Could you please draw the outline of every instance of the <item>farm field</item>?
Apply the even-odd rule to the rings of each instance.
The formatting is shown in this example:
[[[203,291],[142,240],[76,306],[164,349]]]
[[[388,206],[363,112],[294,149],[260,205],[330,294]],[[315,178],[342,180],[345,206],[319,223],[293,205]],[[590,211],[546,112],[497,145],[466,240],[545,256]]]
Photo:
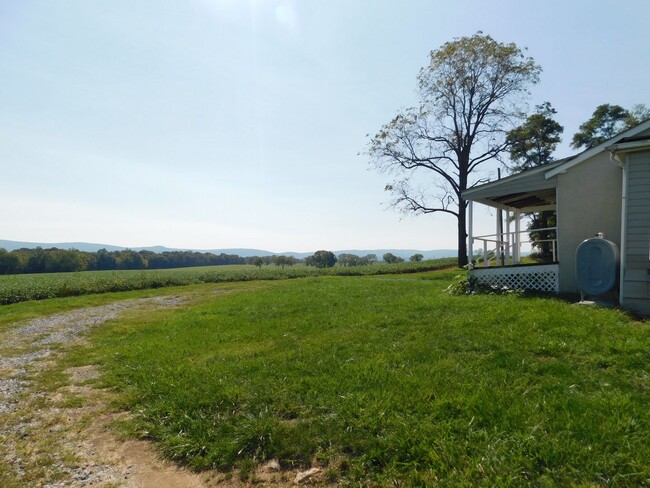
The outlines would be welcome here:
[[[321,276],[287,280],[195,285],[170,291],[190,290],[193,298],[183,306],[150,314],[126,316],[91,331],[87,346],[68,350],[59,364],[78,367],[96,365],[103,374],[95,385],[113,390],[117,396],[113,408],[135,414],[120,424],[124,435],[152,440],[168,458],[199,471],[216,469],[243,482],[256,483],[258,470],[272,459],[285,470],[321,469],[315,483],[340,485],[479,486],[637,486],[650,484],[650,348],[650,326],[619,311],[580,307],[560,300],[505,295],[451,296],[445,290],[459,270],[448,270],[401,275]],[[36,303],[50,314],[57,306],[90,303],[92,296],[15,304],[0,308],[0,314],[33,314]],[[132,293],[163,295],[167,290],[152,290]]]
[[[61,297],[187,285],[201,283],[214,283],[259,280],[272,280],[325,275],[361,275],[395,273],[407,273],[437,269],[452,266],[457,262],[452,258],[439,259],[413,263],[386,264],[380,263],[368,266],[321,268],[303,266],[283,267],[271,266],[233,265],[181,268],[162,270],[91,271],[71,273],[63,273],[0,275],[0,305],[25,301]]]

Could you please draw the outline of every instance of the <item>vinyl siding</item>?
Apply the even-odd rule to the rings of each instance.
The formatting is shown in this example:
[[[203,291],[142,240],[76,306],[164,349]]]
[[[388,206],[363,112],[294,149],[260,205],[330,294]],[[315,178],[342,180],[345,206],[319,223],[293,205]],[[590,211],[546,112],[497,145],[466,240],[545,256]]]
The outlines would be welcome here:
[[[627,185],[626,220],[626,249],[625,253],[626,267],[623,288],[623,305],[636,312],[646,315],[650,315],[650,170],[650,152],[630,153],[627,158],[628,180]]]
[[[620,250],[622,185],[622,169],[610,160],[608,153],[603,152],[561,174],[558,175],[557,200],[558,248],[558,260],[560,264],[560,292],[573,293],[580,292],[576,281],[576,265],[575,256],[577,248],[582,241],[602,232],[607,239],[615,243]]]

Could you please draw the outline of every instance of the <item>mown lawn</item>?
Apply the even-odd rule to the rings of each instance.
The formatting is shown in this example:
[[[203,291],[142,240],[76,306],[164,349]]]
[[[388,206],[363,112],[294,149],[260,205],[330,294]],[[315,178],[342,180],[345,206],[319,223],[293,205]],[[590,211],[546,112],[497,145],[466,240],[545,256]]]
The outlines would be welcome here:
[[[320,277],[281,281],[244,283],[199,303],[144,322],[124,321],[94,331],[93,349],[77,352],[77,362],[98,362],[105,372],[104,383],[120,392],[120,404],[136,414],[131,431],[158,443],[165,455],[197,469],[251,470],[258,463],[275,458],[286,468],[320,465],[329,482],[345,484],[473,486],[650,485],[650,327],[617,311],[587,308],[558,300],[509,296],[452,296],[444,292],[457,270],[398,276]]]

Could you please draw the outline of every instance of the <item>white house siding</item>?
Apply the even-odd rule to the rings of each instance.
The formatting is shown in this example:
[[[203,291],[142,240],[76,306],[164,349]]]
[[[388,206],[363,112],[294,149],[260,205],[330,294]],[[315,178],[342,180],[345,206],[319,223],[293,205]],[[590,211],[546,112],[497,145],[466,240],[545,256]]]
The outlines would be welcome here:
[[[625,258],[626,268],[623,285],[623,306],[644,315],[650,315],[650,170],[650,152],[640,152],[627,155],[627,172],[626,227],[626,247]]]
[[[604,151],[558,175],[557,197],[558,259],[560,266],[560,291],[574,293],[579,291],[575,276],[575,256],[578,245],[584,240],[592,237],[601,232],[605,234],[606,238],[620,247],[622,186],[622,169],[609,159],[609,153]]]

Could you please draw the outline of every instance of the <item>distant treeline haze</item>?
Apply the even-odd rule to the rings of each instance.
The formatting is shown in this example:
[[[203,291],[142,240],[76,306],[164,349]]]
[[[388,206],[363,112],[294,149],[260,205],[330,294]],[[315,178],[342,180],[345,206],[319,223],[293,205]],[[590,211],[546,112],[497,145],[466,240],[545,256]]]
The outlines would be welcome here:
[[[337,264],[343,267],[368,266],[378,261],[376,254],[368,254],[362,257],[344,252],[337,257],[331,251],[321,250],[303,259],[282,255],[242,257],[236,254],[215,254],[207,252],[187,251],[167,251],[160,253],[147,250],[136,251],[128,249],[110,252],[103,248],[96,252],[82,251],[74,249],[37,248],[23,248],[9,251],[0,247],[0,275],[15,274],[48,273],[110,270],[166,269],[191,267],[246,264],[258,266],[273,265],[284,267],[299,264],[321,268],[331,267]],[[391,253],[385,253],[382,260],[387,263],[395,263],[404,262],[403,258],[396,256]],[[416,262],[422,260],[423,254],[414,254],[409,261]]]
[[[99,270],[167,269],[171,268],[251,263],[254,258],[243,258],[237,255],[204,253],[188,251],[174,251],[159,253],[144,250],[140,251],[126,250],[108,252],[104,249],[94,252],[79,251],[74,249],[68,250],[54,248],[48,249],[37,248],[33,249],[24,248],[9,252],[0,248],[0,274],[45,273],[86,271]],[[268,260],[270,265],[270,257],[266,257],[262,260]]]

